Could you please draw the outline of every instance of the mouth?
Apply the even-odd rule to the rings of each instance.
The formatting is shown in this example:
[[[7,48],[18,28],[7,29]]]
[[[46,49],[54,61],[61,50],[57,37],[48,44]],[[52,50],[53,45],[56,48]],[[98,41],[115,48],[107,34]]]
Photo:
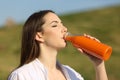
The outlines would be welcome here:
[[[65,39],[66,36],[63,36],[62,39],[63,39],[66,44],[67,42]]]
[[[65,40],[65,39],[68,34],[68,32],[63,35],[63,39]]]

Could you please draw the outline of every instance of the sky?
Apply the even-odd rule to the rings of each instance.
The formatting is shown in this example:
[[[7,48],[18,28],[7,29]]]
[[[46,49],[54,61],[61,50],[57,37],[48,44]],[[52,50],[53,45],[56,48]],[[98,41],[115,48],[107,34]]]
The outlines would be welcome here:
[[[61,15],[59,14],[63,14],[72,13],[77,11],[81,12],[79,11],[85,11],[95,9],[111,6],[120,5],[120,0],[0,0],[0,25],[4,25],[7,19],[10,18],[11,18],[17,22],[22,22],[26,20],[31,14],[37,11],[43,10],[46,9],[50,9],[54,11],[58,14]]]

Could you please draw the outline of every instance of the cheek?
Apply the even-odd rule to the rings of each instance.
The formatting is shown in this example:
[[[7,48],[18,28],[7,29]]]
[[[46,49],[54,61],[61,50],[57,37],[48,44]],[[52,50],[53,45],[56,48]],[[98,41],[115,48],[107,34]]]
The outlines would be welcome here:
[[[44,42],[47,46],[56,47],[59,42],[59,41],[55,35],[57,34],[48,33],[50,34],[47,34],[46,39],[45,37]]]
[[[45,39],[44,37],[45,41],[46,41],[50,43],[54,43],[58,42],[60,38],[60,34],[56,31],[48,31],[45,33],[45,37],[44,35]]]
[[[59,36],[59,34],[57,30],[49,30],[45,32],[45,36],[46,38],[50,38],[54,39],[54,38]]]
[[[44,40],[48,42],[49,41],[50,42],[55,41],[55,40],[57,37],[58,36],[56,32],[55,34],[55,31],[53,31],[49,30],[51,31],[46,31],[44,35]]]

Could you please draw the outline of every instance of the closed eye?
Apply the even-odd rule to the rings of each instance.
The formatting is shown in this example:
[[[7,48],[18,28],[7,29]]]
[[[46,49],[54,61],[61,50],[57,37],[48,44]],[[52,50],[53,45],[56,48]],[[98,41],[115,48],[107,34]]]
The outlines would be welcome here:
[[[53,25],[52,27],[57,27],[57,25]]]

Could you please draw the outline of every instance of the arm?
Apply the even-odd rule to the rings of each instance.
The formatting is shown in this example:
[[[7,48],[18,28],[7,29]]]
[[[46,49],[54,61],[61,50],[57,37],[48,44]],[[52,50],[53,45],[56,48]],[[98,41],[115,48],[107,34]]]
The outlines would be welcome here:
[[[108,80],[105,67],[104,62],[105,61],[100,61],[99,63],[95,64],[94,65],[96,73],[96,80]]]
[[[105,67],[104,61],[95,57],[90,55],[83,51],[79,48],[77,49],[81,52],[83,52],[81,53],[89,57],[93,64],[95,69],[96,75],[96,80],[108,80]]]
[[[105,67],[104,60],[102,60],[89,54],[85,51],[83,51],[83,50],[79,48],[77,49],[85,55],[88,56],[93,63],[95,69],[96,75],[96,80],[108,80]],[[95,40],[99,42],[101,42],[99,40],[95,38],[88,35],[85,35],[85,36]]]

